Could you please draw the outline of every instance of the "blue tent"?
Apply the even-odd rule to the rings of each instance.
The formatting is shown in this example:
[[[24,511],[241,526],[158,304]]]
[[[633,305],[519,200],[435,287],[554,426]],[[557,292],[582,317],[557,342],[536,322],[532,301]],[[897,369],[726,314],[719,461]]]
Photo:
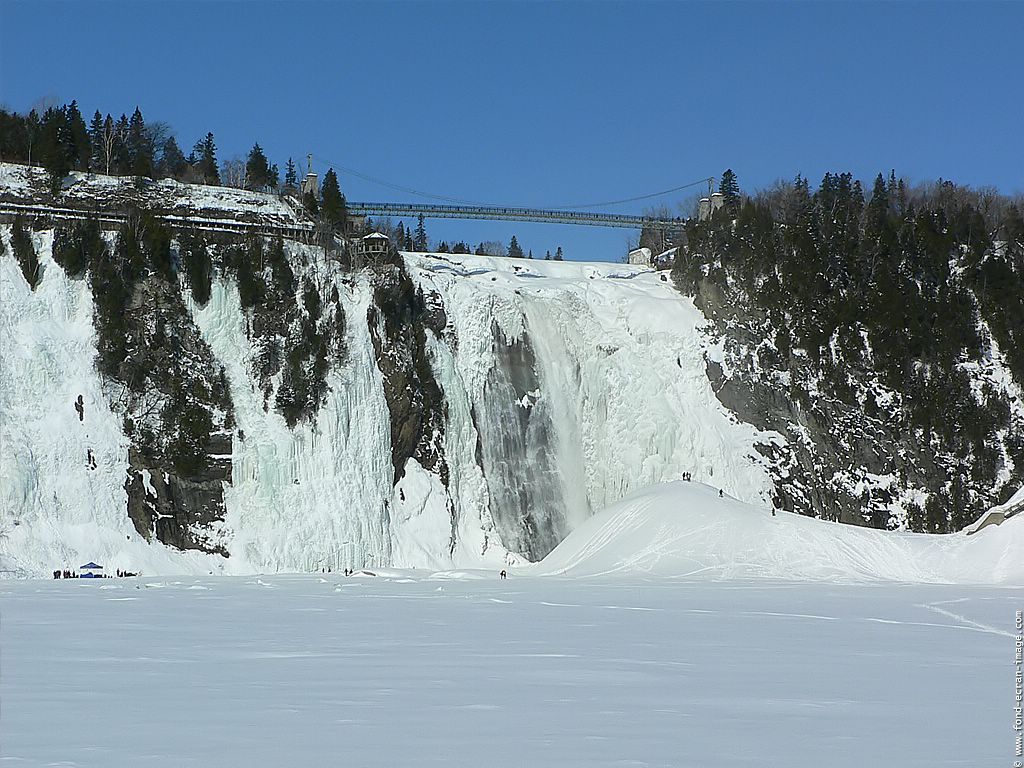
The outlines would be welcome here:
[[[90,562],[79,567],[79,578],[101,578],[103,574],[96,572],[104,570],[102,566],[90,561]]]

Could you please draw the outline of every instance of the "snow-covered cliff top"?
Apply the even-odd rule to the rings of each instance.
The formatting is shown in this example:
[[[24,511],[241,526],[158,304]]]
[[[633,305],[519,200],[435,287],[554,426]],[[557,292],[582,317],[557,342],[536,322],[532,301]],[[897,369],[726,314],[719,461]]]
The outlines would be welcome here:
[[[118,210],[130,205],[141,206],[171,215],[210,218],[227,218],[232,220],[289,225],[299,223],[299,214],[279,196],[233,188],[180,183],[169,178],[158,181],[142,180],[140,184],[135,177],[121,177],[73,172],[65,179],[62,191],[56,200],[48,200],[46,172],[41,168],[0,162],[0,201],[20,203],[38,203],[44,200],[53,205]]]

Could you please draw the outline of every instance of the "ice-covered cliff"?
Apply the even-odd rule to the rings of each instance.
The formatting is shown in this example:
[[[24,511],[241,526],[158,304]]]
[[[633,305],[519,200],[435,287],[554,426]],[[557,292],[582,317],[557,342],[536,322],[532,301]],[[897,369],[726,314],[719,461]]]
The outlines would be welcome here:
[[[464,567],[540,558],[594,511],[647,484],[680,478],[685,473],[745,501],[768,501],[772,483],[754,444],[779,438],[738,422],[718,401],[708,381],[699,328],[704,318],[662,275],[638,267],[406,253],[403,267],[349,272],[308,246],[288,244],[288,257],[297,279],[313,286],[338,320],[338,350],[327,359],[326,393],[318,410],[292,425],[273,404],[283,385],[281,372],[260,381],[252,312],[243,307],[237,280],[228,270],[215,275],[209,300],[199,304],[179,275],[184,317],[166,321],[190,326],[179,334],[208,369],[222,368],[230,403],[228,417],[213,399],[208,411],[231,430],[230,457],[212,442],[209,459],[230,462],[221,499],[206,499],[203,515],[192,515],[180,489],[196,486],[128,456],[137,432],[126,435],[125,422],[139,423],[138,403],[128,407],[98,371],[94,297],[106,289],[93,276],[73,278],[53,259],[52,231],[32,234],[42,269],[34,291],[12,255],[10,227],[3,227],[0,283],[0,569],[38,574],[93,559],[109,567],[150,572],[300,570],[370,565]],[[130,489],[148,512],[128,515]]]

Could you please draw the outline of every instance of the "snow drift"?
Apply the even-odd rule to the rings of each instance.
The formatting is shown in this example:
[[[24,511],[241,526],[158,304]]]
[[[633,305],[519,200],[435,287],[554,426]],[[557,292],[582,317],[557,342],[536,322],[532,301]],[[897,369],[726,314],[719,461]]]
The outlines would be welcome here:
[[[642,490],[601,511],[572,532],[548,557],[529,570],[538,574],[582,576],[640,573],[654,576],[723,579],[759,578],[846,581],[883,580],[932,583],[1001,583],[1024,584],[1024,518],[1019,516],[970,536],[963,533],[943,535],[889,532],[835,523],[765,508],[727,497],[720,498],[717,489],[700,483],[673,482]]]

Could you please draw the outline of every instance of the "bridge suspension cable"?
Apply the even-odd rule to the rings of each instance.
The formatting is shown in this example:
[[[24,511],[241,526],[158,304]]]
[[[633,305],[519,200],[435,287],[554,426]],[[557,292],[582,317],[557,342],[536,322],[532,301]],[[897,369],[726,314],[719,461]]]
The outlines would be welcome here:
[[[377,178],[314,154],[318,162],[348,174],[393,190],[409,193],[419,197],[470,206],[506,208],[541,208],[551,210],[556,209],[569,211],[590,208],[598,208],[651,199],[713,181],[715,177],[706,177],[675,187],[657,192],[616,200],[592,203],[565,205],[527,206],[509,206],[497,203],[468,200],[426,192]]]

